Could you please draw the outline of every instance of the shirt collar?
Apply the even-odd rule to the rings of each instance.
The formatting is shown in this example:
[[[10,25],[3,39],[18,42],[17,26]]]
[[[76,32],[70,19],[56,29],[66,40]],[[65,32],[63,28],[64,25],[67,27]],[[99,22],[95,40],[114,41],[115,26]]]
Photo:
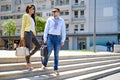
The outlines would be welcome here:
[[[60,17],[56,18],[52,17],[54,19],[60,19]]]

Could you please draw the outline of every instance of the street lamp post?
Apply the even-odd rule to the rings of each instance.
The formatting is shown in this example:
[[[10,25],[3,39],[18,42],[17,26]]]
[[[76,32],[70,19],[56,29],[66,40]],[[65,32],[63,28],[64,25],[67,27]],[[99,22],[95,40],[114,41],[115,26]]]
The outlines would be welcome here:
[[[95,54],[96,52],[96,0],[94,0],[94,27],[93,40],[93,48]]]
[[[9,29],[8,38],[9,36],[8,41],[8,50],[10,50],[10,27]]]

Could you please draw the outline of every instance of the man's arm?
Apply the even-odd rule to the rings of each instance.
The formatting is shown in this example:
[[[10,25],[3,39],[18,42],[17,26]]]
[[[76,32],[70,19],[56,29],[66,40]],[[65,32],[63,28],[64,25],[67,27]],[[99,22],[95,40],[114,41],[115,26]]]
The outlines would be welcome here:
[[[44,31],[44,43],[46,43],[47,39],[48,32],[49,20],[47,20]]]
[[[66,38],[66,28],[64,20],[63,19],[62,28],[62,37],[61,44],[63,47],[64,43],[64,42]]]

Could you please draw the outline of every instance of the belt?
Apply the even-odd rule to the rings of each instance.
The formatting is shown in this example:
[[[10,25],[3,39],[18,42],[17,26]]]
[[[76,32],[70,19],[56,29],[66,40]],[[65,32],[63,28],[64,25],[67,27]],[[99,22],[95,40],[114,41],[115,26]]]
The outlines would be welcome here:
[[[60,35],[48,34],[48,35],[56,37],[60,37]]]

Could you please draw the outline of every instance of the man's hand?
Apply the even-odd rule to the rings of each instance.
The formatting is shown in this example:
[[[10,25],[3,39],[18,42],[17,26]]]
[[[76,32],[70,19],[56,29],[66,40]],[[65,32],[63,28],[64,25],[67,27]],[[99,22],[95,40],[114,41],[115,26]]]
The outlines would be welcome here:
[[[64,42],[61,42],[61,46],[65,45],[64,44]]]
[[[45,44],[48,42],[44,41],[44,45]]]

